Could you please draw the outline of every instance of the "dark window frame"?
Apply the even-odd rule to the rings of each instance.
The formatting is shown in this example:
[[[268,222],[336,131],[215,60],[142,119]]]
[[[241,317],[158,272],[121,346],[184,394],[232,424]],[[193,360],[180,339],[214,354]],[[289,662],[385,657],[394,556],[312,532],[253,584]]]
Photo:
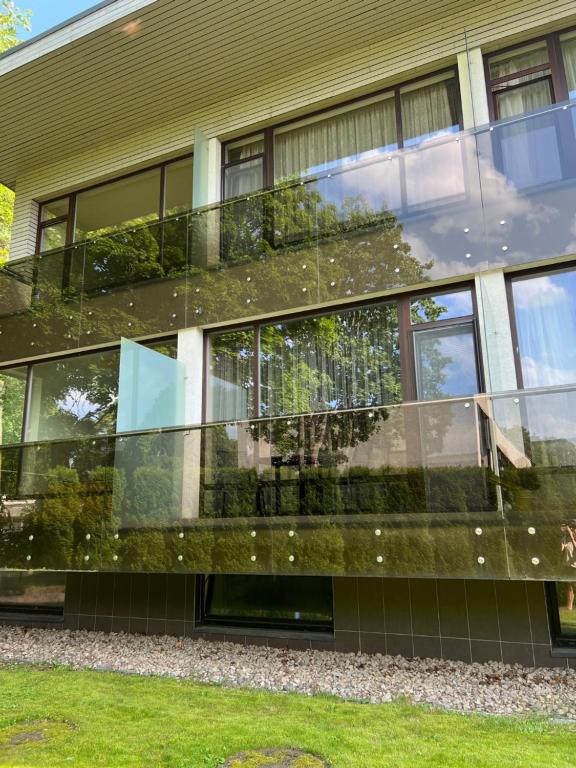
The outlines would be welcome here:
[[[275,123],[260,130],[254,130],[223,142],[221,150],[221,201],[226,200],[225,172],[227,168],[262,157],[264,186],[259,192],[273,188],[275,184],[274,171],[274,133],[277,129],[323,115],[347,107],[353,108],[356,104],[360,105],[364,101],[388,94],[392,94],[395,102],[397,139],[398,150],[404,148],[404,139],[400,104],[401,90],[406,87],[439,76],[452,73],[456,89],[457,114],[459,129],[463,130],[463,120],[462,101],[457,66],[450,66],[369,93],[364,95],[342,101],[324,108],[318,109],[293,118]],[[251,138],[260,134],[264,134],[264,152],[233,163],[227,163],[226,154],[228,146]]]
[[[332,594],[332,622],[304,622],[299,620],[277,619],[272,618],[228,616],[216,617],[207,614],[207,593],[214,591],[214,579],[225,574],[201,574],[196,581],[196,621],[200,626],[217,628],[218,627],[239,628],[259,630],[280,630],[298,632],[313,632],[333,634],[334,628],[334,595],[332,577],[299,576],[299,578],[317,578],[330,579]],[[276,574],[268,574],[268,578],[273,578]],[[283,578],[292,578],[284,575],[277,574]],[[265,573],[257,576],[266,577]]]
[[[63,354],[29,359],[16,365],[12,364],[0,364],[0,374],[15,368],[26,368],[26,374],[24,404],[20,443],[16,444],[10,443],[0,444],[0,450],[25,444],[32,444],[46,442],[42,440],[25,442],[25,437],[28,425],[30,400],[32,384],[32,370],[35,365],[51,362],[80,358],[88,355],[106,352],[119,351],[121,347],[119,341],[96,348],[77,350]],[[177,343],[178,338],[177,334],[171,333],[165,336],[142,339],[133,339],[137,343],[147,346],[171,341]],[[97,436],[101,438],[111,437],[111,435],[102,434]],[[78,436],[79,439],[87,436]],[[68,440],[75,438],[64,438]]]
[[[114,178],[85,187],[80,188],[66,194],[62,194],[38,203],[37,233],[36,237],[35,254],[42,253],[41,248],[43,230],[60,223],[67,223],[66,241],[63,247],[68,247],[74,244],[74,238],[77,196],[85,192],[112,184],[158,169],[160,170],[160,179],[158,205],[158,221],[162,221],[165,217],[166,183],[166,170],[167,166],[189,159],[193,158],[193,152],[131,172]],[[44,206],[65,198],[69,200],[68,215],[42,222],[42,211]]]
[[[555,581],[547,581],[545,584],[545,594],[550,633],[550,638],[553,646],[559,648],[572,649],[576,649],[576,636],[571,636],[563,635],[561,626],[558,601]],[[576,582],[576,572],[574,581]]]
[[[549,80],[552,99],[552,105],[568,101],[569,97],[566,74],[562,55],[560,38],[565,34],[576,31],[576,27],[569,27],[556,32],[529,39],[485,54],[484,59],[484,66],[490,121],[495,121],[500,119],[497,106],[497,95],[517,88],[526,87],[529,83]],[[536,43],[545,43],[548,54],[548,63],[534,66],[514,73],[496,78],[490,78],[490,60],[496,56],[524,48]],[[538,72],[546,72],[547,74],[533,80],[503,88],[494,90],[495,87],[503,85],[508,81],[517,79]]]
[[[435,289],[429,287],[397,294],[286,315],[282,315],[206,329],[203,338],[202,424],[216,423],[207,419],[207,410],[209,383],[210,338],[215,335],[242,330],[254,330],[253,371],[252,416],[247,419],[251,421],[263,418],[260,413],[260,327],[276,323],[295,321],[359,309],[378,304],[394,303],[398,306],[399,328],[398,340],[400,356],[402,403],[417,402],[416,375],[413,334],[418,331],[461,325],[472,325],[475,349],[475,358],[478,382],[478,394],[485,391],[485,381],[478,323],[478,306],[474,282],[467,280],[455,284],[439,286]],[[423,322],[416,324],[411,323],[411,301],[426,296],[440,296],[469,289],[472,299],[473,314],[450,319]]]

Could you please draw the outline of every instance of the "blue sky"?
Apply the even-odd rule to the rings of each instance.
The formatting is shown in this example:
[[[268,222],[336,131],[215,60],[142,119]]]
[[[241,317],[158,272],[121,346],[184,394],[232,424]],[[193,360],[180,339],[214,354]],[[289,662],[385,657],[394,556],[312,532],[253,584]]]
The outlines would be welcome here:
[[[28,9],[32,11],[32,28],[30,32],[20,32],[19,37],[24,40],[37,35],[54,26],[97,4],[100,0],[16,0],[15,5],[23,10]]]

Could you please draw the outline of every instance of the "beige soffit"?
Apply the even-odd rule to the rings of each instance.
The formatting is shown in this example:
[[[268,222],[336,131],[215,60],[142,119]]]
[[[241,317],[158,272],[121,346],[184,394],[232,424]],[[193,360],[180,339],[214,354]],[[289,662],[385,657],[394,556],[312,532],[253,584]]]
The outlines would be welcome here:
[[[231,115],[239,98],[251,101],[253,113],[241,117],[264,121],[282,109],[304,112],[304,105],[334,99],[347,88],[365,92],[392,77],[400,68],[413,73],[455,61],[455,54],[465,48],[467,33],[475,45],[487,37],[515,32],[522,18],[528,26],[575,13],[573,0],[315,0],[116,0],[102,4],[0,58],[0,102],[4,114],[0,129],[0,181],[17,188],[17,179],[47,166],[92,153],[94,148],[132,141],[160,127],[194,124],[210,135],[222,130],[223,116]]]

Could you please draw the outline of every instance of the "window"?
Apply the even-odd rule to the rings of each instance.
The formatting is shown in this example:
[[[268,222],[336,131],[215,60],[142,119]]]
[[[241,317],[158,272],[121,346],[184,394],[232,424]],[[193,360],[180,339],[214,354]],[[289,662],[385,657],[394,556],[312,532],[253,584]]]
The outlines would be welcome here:
[[[547,594],[552,638],[556,645],[572,647],[576,647],[576,520],[569,520],[562,526],[563,530],[562,548],[566,566],[574,571],[574,577],[573,581],[552,582],[547,584]]]
[[[0,574],[0,617],[24,616],[44,620],[48,620],[62,617],[64,610],[65,588],[66,578],[65,573],[33,571],[35,572],[4,572]]]
[[[40,212],[37,251],[42,252],[61,248],[72,243],[88,239],[136,225],[176,215],[192,208],[192,184],[193,158],[189,157],[175,161],[92,187],[40,205]]]
[[[201,598],[202,610],[202,623],[208,625],[236,626],[260,628],[331,631],[333,627],[333,612],[332,579],[328,577],[216,575],[203,577]]]
[[[576,32],[553,34],[541,39],[492,54],[486,59],[486,73],[490,99],[491,119],[503,119],[540,109],[558,102],[576,98]]]
[[[519,385],[527,388],[557,386],[576,382],[576,269],[568,269],[516,278],[511,281],[511,292],[514,310],[514,329],[516,337],[516,348]]]
[[[2,428],[0,443],[21,443],[23,416],[25,421],[24,441],[28,442],[113,434],[116,430],[120,353],[118,347],[92,353],[35,363],[30,366],[0,371],[0,407],[7,403],[0,413],[0,424]],[[175,340],[169,339],[148,345],[151,349],[176,359],[177,345]],[[27,378],[29,393],[25,396]]]
[[[460,130],[460,109],[456,73],[452,70],[391,89],[384,93],[300,120],[294,121],[240,141],[234,141],[224,146],[223,165],[223,197],[227,199],[247,194],[284,179],[321,173],[348,163],[365,159],[406,146],[411,146],[436,136]]]
[[[260,322],[243,329],[217,331],[207,334],[206,421],[231,421],[252,418],[388,405],[414,399],[425,400],[476,394],[480,387],[475,321],[475,306],[472,289],[466,288],[443,293],[407,295],[396,301],[372,302],[355,308],[285,320]]]

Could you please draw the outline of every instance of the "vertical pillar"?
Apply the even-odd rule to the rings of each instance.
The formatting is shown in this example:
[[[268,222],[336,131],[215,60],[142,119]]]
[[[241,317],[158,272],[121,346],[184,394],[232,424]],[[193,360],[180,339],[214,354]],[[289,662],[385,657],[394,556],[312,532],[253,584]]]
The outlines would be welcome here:
[[[484,365],[486,390],[490,393],[516,390],[517,386],[514,352],[504,272],[499,271],[484,272],[476,276],[476,293],[478,301],[478,311],[481,342]]]
[[[461,52],[457,57],[460,91],[461,95],[463,118],[463,126],[466,130],[487,124],[489,121],[488,100],[482,53],[481,49],[477,47]]]
[[[194,141],[193,194],[193,208],[200,209],[217,204],[220,200],[221,146],[217,138],[208,139],[200,129],[196,129]],[[218,263],[220,252],[220,218],[218,209],[207,209],[193,217],[193,222],[195,235],[193,246],[193,263],[197,266],[207,266]]]
[[[36,249],[36,244],[39,204],[25,195],[20,195],[17,193],[15,198],[14,213],[14,218],[12,228],[12,235],[9,253],[9,259],[17,259],[32,255]]]
[[[204,341],[202,329],[196,328],[183,330],[178,333],[178,359],[185,364],[185,388],[184,409],[186,425],[199,425],[202,420],[203,362],[203,351]],[[200,507],[202,444],[200,429],[194,429],[183,436],[183,458],[182,519],[199,517]]]

